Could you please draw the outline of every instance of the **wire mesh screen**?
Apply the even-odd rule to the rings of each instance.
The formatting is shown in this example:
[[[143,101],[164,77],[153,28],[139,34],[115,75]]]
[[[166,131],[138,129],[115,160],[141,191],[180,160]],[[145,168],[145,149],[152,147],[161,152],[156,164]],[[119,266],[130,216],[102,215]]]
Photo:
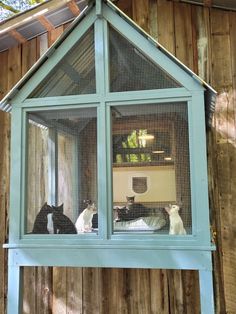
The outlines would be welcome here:
[[[156,64],[154,63],[136,47],[131,44],[131,43],[115,30],[111,26],[109,29],[109,48],[110,64],[109,62],[110,70],[110,92],[133,91],[142,90],[159,89],[180,87],[180,85],[161,68]]]
[[[137,231],[144,231],[174,234],[182,234],[191,233],[192,226],[191,211],[191,200],[189,154],[188,129],[188,115],[186,103],[167,103],[163,104],[150,104],[112,107],[111,111],[112,125],[113,178],[113,232],[124,231],[130,232]]]
[[[96,204],[97,196],[97,117],[96,108],[79,108],[81,109],[40,111],[28,114],[28,140],[27,199],[26,232],[38,234],[72,234],[90,232],[96,232],[98,227],[95,217],[97,214],[97,208]]]
[[[94,32],[92,27],[53,69],[46,78],[42,80],[38,87],[34,90],[30,96],[30,98],[42,97],[59,96],[82,94],[89,94],[96,93],[95,70],[94,38]]]

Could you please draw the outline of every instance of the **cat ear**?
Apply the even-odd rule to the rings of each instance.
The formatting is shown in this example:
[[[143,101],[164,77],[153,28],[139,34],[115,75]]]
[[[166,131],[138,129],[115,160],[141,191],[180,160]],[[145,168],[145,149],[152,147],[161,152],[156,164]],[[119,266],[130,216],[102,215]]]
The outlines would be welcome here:
[[[92,203],[92,201],[90,200],[83,200],[83,203],[87,205],[91,205]]]
[[[48,204],[47,206],[47,202],[46,202],[42,205],[41,209],[46,208],[47,208]]]
[[[169,214],[170,214],[170,207],[165,207],[165,211]]]

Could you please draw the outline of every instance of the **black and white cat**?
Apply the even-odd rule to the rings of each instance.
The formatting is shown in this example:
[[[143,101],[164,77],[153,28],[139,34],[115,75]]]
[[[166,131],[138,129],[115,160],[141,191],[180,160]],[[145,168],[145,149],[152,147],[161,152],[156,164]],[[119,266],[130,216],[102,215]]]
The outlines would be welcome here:
[[[52,211],[52,207],[45,202],[37,215],[34,222],[32,233],[35,234],[46,234],[50,233],[48,229],[48,216],[50,221]]]
[[[117,207],[115,208],[117,212],[116,215],[116,221],[120,221],[118,220],[124,221],[126,220],[127,221],[135,219],[142,217],[149,216],[150,212],[150,209],[144,206],[143,204],[135,202],[135,196],[126,196],[127,203],[126,204],[124,207]]]
[[[67,216],[63,214],[63,204],[57,207],[48,205],[46,201],[39,212],[36,217],[33,228],[32,233],[35,234],[76,234],[77,232],[75,227],[73,223]]]
[[[92,232],[92,222],[93,216],[97,213],[97,209],[94,202],[93,204],[91,201],[92,200],[85,200],[84,202],[87,206],[80,214],[75,224],[75,225],[77,232],[78,233]]]
[[[64,214],[63,213],[63,204],[57,207],[53,206],[52,205],[53,210],[52,217],[54,229],[54,233],[57,234],[76,234],[77,232],[75,226],[71,220]]]

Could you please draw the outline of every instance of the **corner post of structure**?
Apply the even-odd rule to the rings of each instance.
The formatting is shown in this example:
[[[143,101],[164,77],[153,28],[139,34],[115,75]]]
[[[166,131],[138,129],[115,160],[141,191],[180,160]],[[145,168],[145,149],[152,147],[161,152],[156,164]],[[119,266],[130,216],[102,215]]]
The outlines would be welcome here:
[[[96,0],[96,14],[100,19],[102,15],[102,0]]]
[[[22,269],[19,265],[15,265],[12,263],[13,257],[14,252],[10,249],[8,255],[9,259],[8,266],[8,290],[7,309],[7,313],[10,314],[14,313],[15,314],[21,314],[22,312],[22,297],[23,293],[22,286]]]
[[[201,313],[202,314],[213,314],[215,313],[214,306],[214,300],[213,281],[212,270],[199,270],[199,275],[200,293]]]

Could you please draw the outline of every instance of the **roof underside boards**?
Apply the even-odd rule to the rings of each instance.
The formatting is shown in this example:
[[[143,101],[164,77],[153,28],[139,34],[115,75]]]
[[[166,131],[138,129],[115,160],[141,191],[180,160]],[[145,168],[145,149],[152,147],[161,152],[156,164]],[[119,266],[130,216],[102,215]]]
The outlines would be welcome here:
[[[79,12],[83,11],[87,4],[87,0],[71,0],[64,1],[64,5],[62,0],[59,7],[60,0],[56,4],[56,8],[49,6],[50,2],[41,5],[36,8],[32,9],[20,14],[13,17],[0,23],[0,52],[8,49],[18,44],[19,44],[17,38],[12,35],[12,30],[16,31],[19,34],[26,40],[29,40],[46,32],[51,29],[55,28],[59,26],[72,21],[76,17],[76,13],[75,8],[73,11],[72,5],[77,6],[78,13]]]
[[[193,79],[199,84],[204,87],[205,91],[206,103],[206,113],[208,122],[214,109],[214,107],[216,92],[205,82],[195,74],[175,57],[171,54],[163,47],[157,42],[149,35],[145,32],[114,5],[113,5],[111,1],[107,1],[107,5],[123,19],[130,24],[135,29],[158,49],[162,53],[168,57],[173,62],[179,67],[183,70]],[[90,6],[85,8],[83,11],[65,31],[62,35],[48,50],[38,61],[15,86],[4,98],[0,104],[0,108],[5,111],[11,111],[11,100],[17,93],[27,82],[32,76],[47,59],[48,57],[52,55],[55,50],[68,36],[73,30],[88,13],[93,5],[91,4]]]

